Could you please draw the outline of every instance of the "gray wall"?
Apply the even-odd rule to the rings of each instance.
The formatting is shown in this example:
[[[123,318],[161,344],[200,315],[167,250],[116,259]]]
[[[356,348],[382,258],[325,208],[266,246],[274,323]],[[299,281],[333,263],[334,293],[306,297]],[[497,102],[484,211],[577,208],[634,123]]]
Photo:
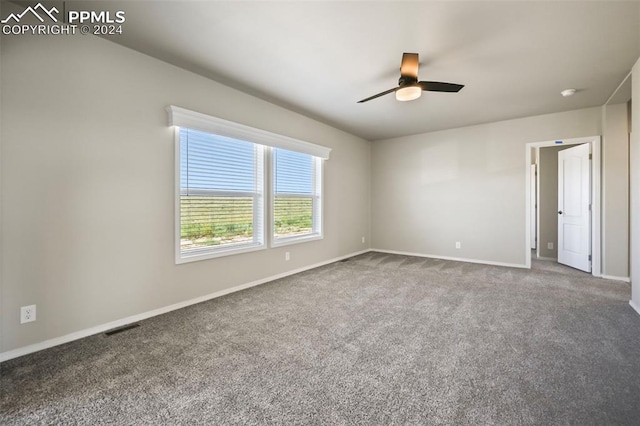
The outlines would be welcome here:
[[[603,274],[608,276],[629,278],[629,170],[628,166],[629,152],[628,103],[614,105],[607,105],[603,107],[603,146],[602,153],[603,169],[607,171],[602,180],[602,219],[603,239],[602,249],[604,261],[602,267]]]
[[[538,161],[539,169],[539,203],[538,207],[539,211],[539,245],[538,252],[540,257],[545,258],[557,259],[558,219],[558,152],[571,147],[571,146],[540,147],[540,157]],[[548,243],[553,243],[553,249],[548,249]]]
[[[373,142],[372,159],[372,246],[378,249],[523,266],[530,251],[525,249],[525,199],[526,143],[597,135],[601,135],[601,108],[591,108],[581,110],[545,115],[379,141]],[[457,241],[461,242],[461,249],[454,248]]]
[[[102,39],[89,36],[36,36],[32,37],[3,37],[1,55],[2,97],[1,101],[2,215],[2,336],[0,351],[5,352],[282,273],[367,249],[369,240],[370,182],[370,142]],[[325,167],[325,240],[180,265],[174,265],[174,131],[168,127],[165,107],[171,104],[333,148]],[[37,304],[37,322],[19,325],[19,306]],[[284,261],[284,251],[291,251],[291,261]]]

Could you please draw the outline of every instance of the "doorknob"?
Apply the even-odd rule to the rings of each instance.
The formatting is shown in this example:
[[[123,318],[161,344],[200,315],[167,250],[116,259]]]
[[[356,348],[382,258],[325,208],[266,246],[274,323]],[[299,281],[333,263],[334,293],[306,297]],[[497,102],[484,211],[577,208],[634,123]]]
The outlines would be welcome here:
[[[562,211],[558,211],[558,214],[562,215],[564,213]]]

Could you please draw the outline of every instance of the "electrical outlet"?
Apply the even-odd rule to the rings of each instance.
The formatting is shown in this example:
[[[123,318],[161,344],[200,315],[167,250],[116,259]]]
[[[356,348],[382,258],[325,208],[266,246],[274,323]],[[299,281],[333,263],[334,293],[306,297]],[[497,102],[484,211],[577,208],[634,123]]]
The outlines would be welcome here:
[[[361,240],[364,245],[365,242],[365,237],[363,236]]]
[[[20,323],[22,324],[35,321],[36,319],[36,305],[32,305],[28,306],[25,306],[20,308]]]
[[[461,249],[461,242],[456,242],[455,244],[455,248],[457,249]]]
[[[554,248],[554,244],[553,242],[549,242],[547,245],[547,247],[549,250],[553,250]]]
[[[290,252],[285,252],[285,261],[289,261],[290,259]]]

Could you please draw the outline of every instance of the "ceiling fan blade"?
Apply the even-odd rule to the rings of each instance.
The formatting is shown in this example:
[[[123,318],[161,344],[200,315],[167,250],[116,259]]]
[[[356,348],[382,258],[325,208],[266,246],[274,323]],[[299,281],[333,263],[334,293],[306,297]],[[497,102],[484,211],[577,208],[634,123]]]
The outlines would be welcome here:
[[[424,91],[447,92],[458,92],[465,86],[460,84],[441,82],[425,81],[421,81],[417,83]]]
[[[419,59],[417,53],[403,53],[403,56],[400,70],[401,74],[401,77],[408,77],[414,81],[418,78]]]
[[[359,101],[356,103],[361,103],[366,102],[371,100],[385,95],[396,91],[400,88],[398,87],[385,91],[372,96]]]

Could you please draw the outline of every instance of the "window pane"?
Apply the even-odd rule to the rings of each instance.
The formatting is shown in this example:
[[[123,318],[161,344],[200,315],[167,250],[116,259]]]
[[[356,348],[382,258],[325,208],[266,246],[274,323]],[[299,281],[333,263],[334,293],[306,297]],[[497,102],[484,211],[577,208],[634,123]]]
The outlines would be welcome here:
[[[252,197],[214,197],[192,196],[181,196],[181,251],[212,246],[217,246],[226,244],[253,242],[253,218],[254,202]]]
[[[255,151],[253,143],[231,139],[190,129],[181,129],[181,188],[187,190],[198,189],[254,192],[256,188],[255,177]]]
[[[277,148],[274,149],[275,185],[275,190],[276,194],[287,193],[313,195],[313,157],[310,155]]]
[[[274,231],[275,237],[291,236],[312,233],[313,229],[313,199],[310,197],[300,198],[302,197],[276,197],[274,204]]]
[[[239,249],[263,245],[263,164],[263,148],[259,145],[190,129],[180,129],[180,253],[187,256],[195,256],[223,251],[227,254],[229,246]]]
[[[273,234],[275,242],[282,241],[292,242],[291,237],[306,237],[320,234],[320,188],[319,184],[320,180],[319,169],[316,165],[317,159],[310,155],[277,148],[273,149],[273,176],[274,194],[273,217]]]

